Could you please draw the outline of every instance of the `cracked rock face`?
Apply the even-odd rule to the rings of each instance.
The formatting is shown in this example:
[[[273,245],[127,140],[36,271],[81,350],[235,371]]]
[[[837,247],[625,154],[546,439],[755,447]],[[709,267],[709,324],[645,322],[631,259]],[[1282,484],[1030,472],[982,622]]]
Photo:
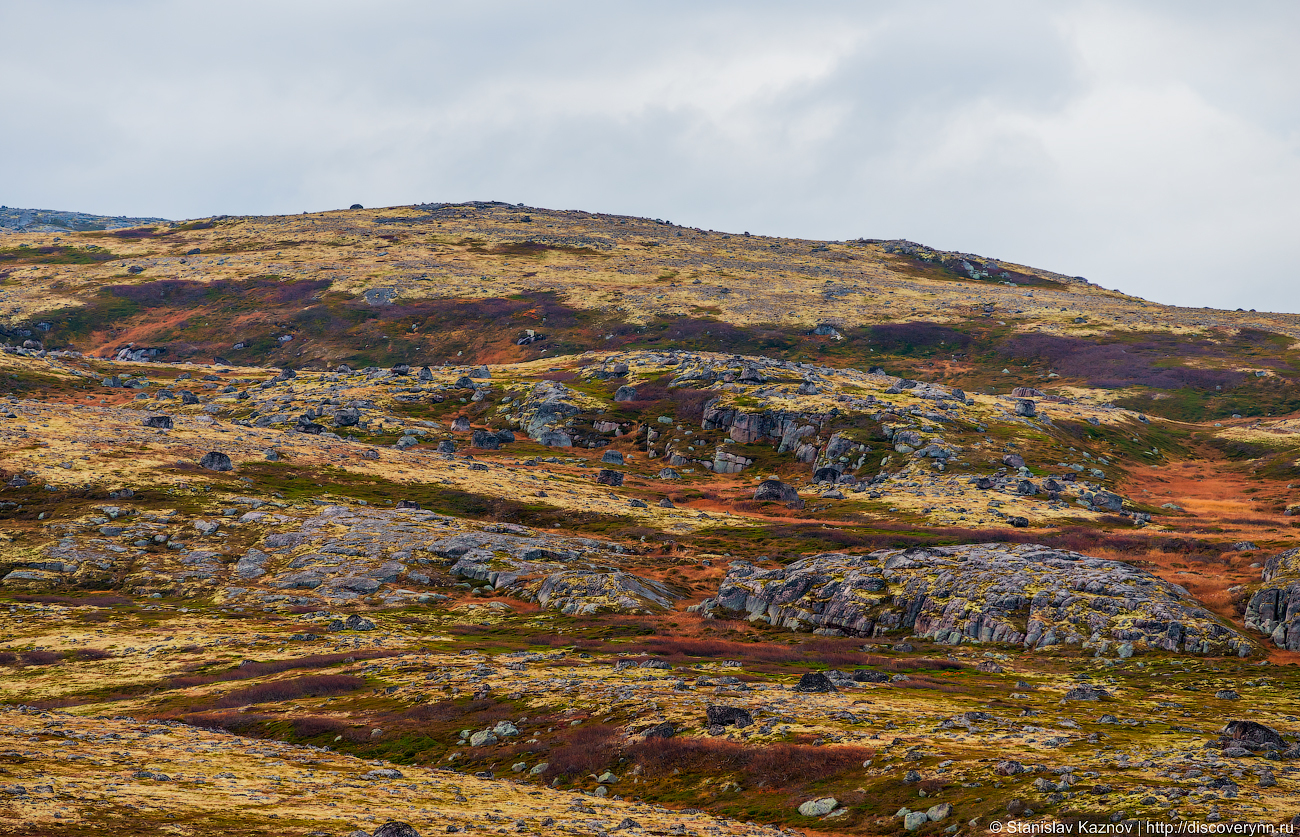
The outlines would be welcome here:
[[[1264,583],[1249,599],[1244,617],[1246,626],[1267,634],[1276,647],[1291,651],[1300,650],[1300,547],[1274,555],[1268,559],[1262,572]]]
[[[1257,650],[1248,637],[1224,624],[1193,601],[1186,590],[1126,564],[1036,545],[984,544],[885,551],[864,555],[829,553],[808,557],[779,569],[764,571],[746,562],[733,563],[711,607],[796,630],[878,637],[900,629],[944,643],[999,642],[1036,650],[1062,644],[1096,648],[1099,655],[1120,644],[1187,653],[1248,656]]]

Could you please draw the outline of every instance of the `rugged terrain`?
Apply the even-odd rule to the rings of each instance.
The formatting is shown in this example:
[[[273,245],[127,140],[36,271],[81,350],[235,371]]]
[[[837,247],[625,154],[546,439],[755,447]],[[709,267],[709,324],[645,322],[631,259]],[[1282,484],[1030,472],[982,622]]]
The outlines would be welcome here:
[[[1074,277],[901,241],[816,242],[691,229],[649,219],[472,203],[178,222],[4,209],[0,214],[0,477],[0,592],[9,616],[0,633],[0,834],[382,834],[389,818],[428,833],[980,833],[1005,820],[1282,822],[1299,812],[1300,561],[1293,517],[1300,491],[1300,320],[1295,315],[1184,309],[1139,300]]]

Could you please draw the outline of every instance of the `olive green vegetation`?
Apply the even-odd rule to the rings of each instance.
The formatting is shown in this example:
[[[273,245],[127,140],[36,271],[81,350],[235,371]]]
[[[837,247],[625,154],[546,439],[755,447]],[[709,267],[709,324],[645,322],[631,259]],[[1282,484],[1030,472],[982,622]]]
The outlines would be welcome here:
[[[116,260],[123,257],[108,250],[94,246],[84,247],[75,247],[67,245],[57,245],[32,247],[21,245],[13,248],[0,248],[0,269],[10,266],[23,265],[87,265]]]

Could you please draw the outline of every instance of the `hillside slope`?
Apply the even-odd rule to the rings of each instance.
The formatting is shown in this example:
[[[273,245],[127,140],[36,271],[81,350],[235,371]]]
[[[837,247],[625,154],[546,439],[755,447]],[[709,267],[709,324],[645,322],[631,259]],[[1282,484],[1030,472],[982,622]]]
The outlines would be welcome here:
[[[978,833],[1010,819],[1281,821],[1300,800],[1293,691],[1300,686],[1300,561],[1295,557],[1300,451],[1295,316],[1164,307],[1043,270],[896,241],[815,242],[700,231],[644,219],[473,202],[266,218],[218,218],[101,230],[0,232],[0,598],[9,608],[0,643],[0,833],[377,834],[390,816],[430,832],[756,834],[795,827],[821,833]]]

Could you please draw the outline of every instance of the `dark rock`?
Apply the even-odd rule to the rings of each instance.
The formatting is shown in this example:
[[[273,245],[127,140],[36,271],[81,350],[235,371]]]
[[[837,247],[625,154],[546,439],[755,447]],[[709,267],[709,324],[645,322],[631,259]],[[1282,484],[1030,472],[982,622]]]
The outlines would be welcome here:
[[[1015,398],[1038,398],[1045,397],[1046,393],[1040,391],[1034,388],[1028,387],[1016,387],[1011,391],[1011,396]]]
[[[145,418],[143,422],[143,426],[152,428],[167,429],[172,429],[173,422],[171,417],[164,415],[152,415]]]
[[[349,206],[349,210],[359,210],[364,208],[361,204],[355,203]],[[388,834],[382,835],[382,837],[408,837],[408,835],[396,833]],[[381,837],[378,831],[371,837]],[[418,835],[414,836],[418,837]]]
[[[213,451],[204,455],[198,463],[201,467],[209,470],[221,472],[233,470],[233,465],[229,456],[223,453]]]
[[[434,376],[429,366],[422,366],[419,370],[417,377],[421,382],[429,382],[434,380]]]
[[[506,444],[516,442],[516,435],[510,429],[503,429],[496,431],[497,440],[501,444]]]
[[[607,449],[602,453],[601,462],[607,464],[620,465],[624,465],[624,455],[619,451],[611,449]]]
[[[361,453],[361,458],[369,460],[377,460],[381,458],[378,450],[372,449],[367,449]]]
[[[320,435],[325,429],[324,425],[316,422],[300,418],[293,428],[296,432],[312,435]]]
[[[349,427],[357,425],[360,421],[361,415],[360,411],[354,407],[347,407],[335,411],[333,417],[336,426],[343,427]]]
[[[1259,549],[1257,545],[1249,541],[1241,541],[1233,544],[1232,543],[1231,550],[1242,552],[1247,551],[1255,551]]]
[[[373,833],[372,837],[420,837],[418,831],[413,827],[406,823],[398,821],[388,821],[376,829]],[[351,208],[357,209],[361,208],[360,205],[355,205]]]
[[[838,691],[830,680],[823,672],[805,672],[800,679],[794,690],[798,692],[815,693],[824,693]]]
[[[1027,528],[1029,525],[1029,520],[1022,516],[1008,516],[1005,521],[1014,528]]]
[[[1017,402],[1016,409],[1016,414],[1025,417],[1036,417],[1037,415],[1035,402],[1028,399],[1022,399]]]
[[[671,468],[662,468],[657,477],[662,480],[677,480],[682,478],[680,473]]]
[[[500,442],[496,434],[492,432],[484,430],[473,430],[472,435],[471,447],[485,450],[497,450],[500,446]]]
[[[634,401],[637,397],[637,390],[631,386],[624,385],[619,387],[614,394],[614,402],[621,402]]]
[[[419,510],[423,508],[420,504],[404,499],[395,504],[397,509],[406,509]]]
[[[200,403],[200,401],[194,393],[188,390],[180,390],[178,393],[181,399],[183,405],[192,405]]]
[[[451,429],[455,432],[469,432],[471,429],[470,423],[467,417],[463,416],[458,416],[453,420]]]
[[[665,497],[659,501],[658,506],[664,508],[675,508],[675,506],[670,499]]]
[[[1027,770],[1020,762],[1012,760],[1004,760],[998,762],[994,768],[994,774],[1002,776],[1012,776],[1027,772]]]
[[[596,480],[597,484],[615,487],[623,485],[624,475],[620,472],[607,469],[602,469],[598,472]]]
[[[1276,730],[1257,722],[1246,720],[1231,720],[1225,726],[1219,741],[1222,747],[1240,747],[1252,752],[1269,749],[1283,750],[1286,746],[1281,736]]]
[[[437,452],[447,454],[453,454],[456,450],[456,445],[454,441],[450,440],[443,440],[438,443]]]
[[[1025,466],[1025,461],[1019,454],[1007,454],[1002,457],[1002,463],[1013,469],[1018,469]]]
[[[838,468],[832,467],[823,467],[818,469],[814,472],[813,479],[813,483],[824,483],[822,482],[834,483],[839,479],[841,472]]]
[[[738,707],[720,706],[707,706],[706,711],[708,726],[730,726],[745,727],[753,724],[753,718],[747,710]]]
[[[376,629],[375,623],[371,620],[360,616],[356,614],[350,614],[344,621],[343,625],[346,630],[365,631],[371,631]]]
[[[852,673],[851,678],[854,682],[875,683],[880,683],[889,682],[889,676],[881,672],[867,669],[858,669]]]
[[[754,498],[757,502],[783,502],[790,508],[801,509],[805,507],[805,501],[800,498],[796,489],[777,480],[765,480],[757,487]]]
[[[670,722],[665,721],[646,730],[643,734],[644,738],[661,738],[666,739],[672,737],[677,733]]]
[[[1119,496],[1110,492],[1100,491],[1093,495],[1092,502],[1095,508],[1115,512],[1119,512],[1123,510],[1123,499]]]
[[[411,368],[408,364],[400,363],[394,366],[393,366],[391,370],[394,375],[402,376],[409,375]]]
[[[1070,689],[1064,694],[1064,699],[1068,701],[1094,701],[1109,700],[1111,696],[1109,692],[1102,688],[1088,685],[1081,685]]]

